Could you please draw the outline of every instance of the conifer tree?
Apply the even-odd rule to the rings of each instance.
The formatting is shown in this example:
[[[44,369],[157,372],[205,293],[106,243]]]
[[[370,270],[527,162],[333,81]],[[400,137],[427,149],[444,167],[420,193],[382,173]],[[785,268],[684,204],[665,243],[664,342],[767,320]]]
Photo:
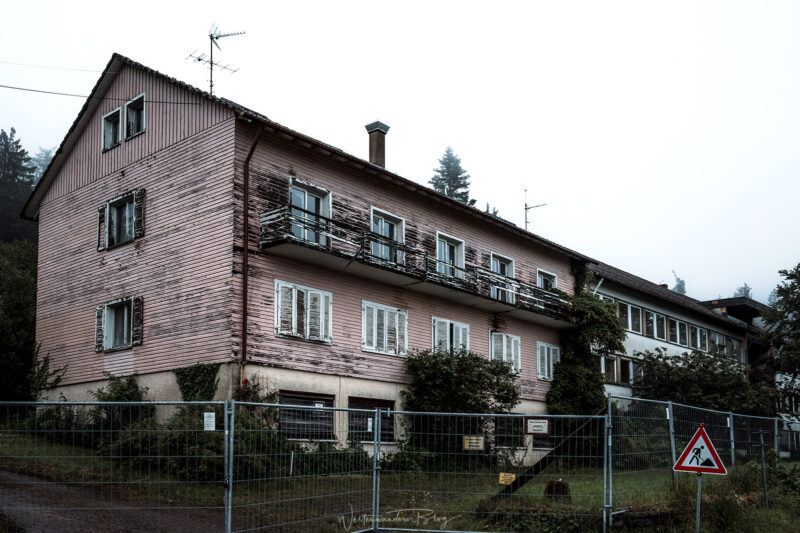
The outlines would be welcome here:
[[[469,199],[470,176],[461,166],[461,160],[453,151],[451,147],[447,147],[443,156],[439,161],[439,168],[434,169],[436,174],[428,181],[435,190],[449,197],[471,206],[475,205],[475,199]]]
[[[32,190],[34,179],[33,172],[34,168],[30,163],[31,159],[26,150],[22,148],[20,140],[15,138],[16,130],[12,127],[9,134],[4,130],[0,130],[0,241],[11,241],[17,239],[27,239],[35,241],[37,237],[37,229],[35,223],[20,218],[20,213]]]

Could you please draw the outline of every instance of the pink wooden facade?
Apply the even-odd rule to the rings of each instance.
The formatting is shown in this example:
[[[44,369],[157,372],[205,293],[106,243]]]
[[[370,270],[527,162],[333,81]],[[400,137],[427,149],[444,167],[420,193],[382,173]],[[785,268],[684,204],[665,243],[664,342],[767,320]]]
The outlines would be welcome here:
[[[68,364],[65,385],[102,380],[102,372],[150,374],[190,365],[195,362],[236,362],[241,351],[242,239],[242,203],[244,160],[254,138],[259,117],[248,117],[157,74],[126,64],[104,90],[102,102],[73,134],[78,138],[63,157],[38,206],[40,236],[37,335],[56,365]],[[543,402],[550,383],[537,377],[537,341],[557,345],[565,320],[541,319],[534,311],[512,314],[492,312],[486,306],[463,303],[474,296],[460,291],[429,292],[358,274],[364,270],[341,270],[316,259],[292,258],[260,245],[260,213],[287,205],[290,179],[297,179],[330,191],[331,217],[369,230],[371,208],[379,208],[405,220],[405,244],[435,257],[437,231],[464,240],[465,264],[489,270],[492,252],[515,260],[515,278],[535,284],[538,268],[557,275],[557,288],[571,294],[574,282],[569,254],[498,222],[492,223],[476,210],[468,210],[408,182],[384,179],[365,161],[360,170],[348,159],[294,138],[275,124],[258,141],[250,165],[248,342],[249,362],[269,367],[393,383],[406,383],[405,357],[362,351],[362,299],[408,310],[408,344],[410,351],[432,347],[431,322],[433,316],[470,324],[470,350],[489,355],[490,333],[497,330],[521,337],[521,382],[525,399]],[[332,294],[332,337],[329,345],[279,337],[275,332],[275,279],[328,291]],[[127,295],[143,296],[143,344],[107,354],[93,350],[95,307]],[[146,189],[145,232],[142,238],[109,250],[96,250],[98,206],[132,189]],[[146,94],[146,131],[107,151],[101,149],[101,121],[106,112],[141,94]]]

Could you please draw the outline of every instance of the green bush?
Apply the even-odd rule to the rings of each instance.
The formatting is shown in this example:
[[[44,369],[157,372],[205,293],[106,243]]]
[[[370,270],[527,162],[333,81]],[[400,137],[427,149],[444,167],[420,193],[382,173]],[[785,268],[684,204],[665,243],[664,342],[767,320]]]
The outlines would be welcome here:
[[[217,376],[221,363],[197,363],[192,366],[181,368],[175,370],[177,384],[181,393],[181,396],[184,401],[211,401],[216,393],[218,382]]]

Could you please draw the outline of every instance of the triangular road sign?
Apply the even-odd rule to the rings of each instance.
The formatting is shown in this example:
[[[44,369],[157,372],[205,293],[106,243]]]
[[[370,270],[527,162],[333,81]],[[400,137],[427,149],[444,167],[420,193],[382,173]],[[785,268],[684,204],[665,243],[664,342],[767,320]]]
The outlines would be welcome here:
[[[711,474],[726,475],[727,473],[723,463],[715,449],[702,424],[700,426],[672,468],[676,471],[691,472],[701,474]]]

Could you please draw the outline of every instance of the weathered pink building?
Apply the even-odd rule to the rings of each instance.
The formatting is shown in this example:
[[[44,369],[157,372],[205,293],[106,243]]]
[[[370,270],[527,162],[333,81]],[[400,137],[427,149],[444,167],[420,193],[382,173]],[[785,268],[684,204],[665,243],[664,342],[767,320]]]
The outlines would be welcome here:
[[[568,327],[563,303],[552,289],[573,292],[572,266],[587,261],[585,257],[385,170],[382,147],[388,127],[378,122],[368,126],[371,161],[365,161],[278,124],[257,113],[178,82],[119,55],[114,55],[26,206],[25,215],[39,220],[40,236],[37,335],[56,365],[69,365],[61,390],[70,399],[86,398],[86,391],[102,385],[104,370],[119,375],[137,373],[153,399],[179,399],[173,369],[199,362],[221,362],[219,396],[227,396],[241,376],[254,377],[293,401],[345,407],[371,405],[400,408],[407,353],[437,346],[468,349],[512,362],[519,370],[525,411],[541,411],[560,349],[560,332]]]

